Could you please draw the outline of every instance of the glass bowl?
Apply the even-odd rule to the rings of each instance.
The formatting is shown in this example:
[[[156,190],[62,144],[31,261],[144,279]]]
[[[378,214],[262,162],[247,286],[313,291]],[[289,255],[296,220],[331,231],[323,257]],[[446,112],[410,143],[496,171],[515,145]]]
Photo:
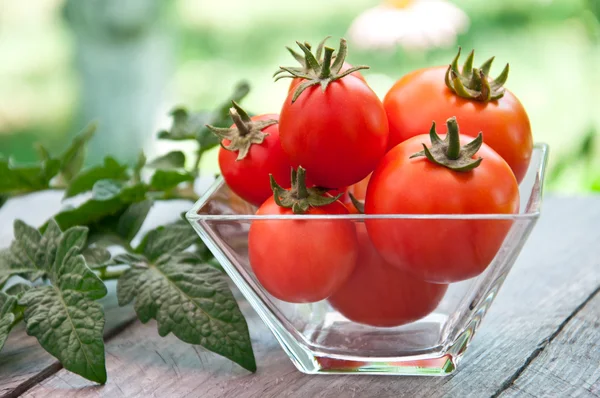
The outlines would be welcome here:
[[[188,220],[246,298],[273,333],[296,367],[304,373],[349,373],[411,375],[447,375],[455,371],[460,360],[539,217],[544,173],[548,149],[545,144],[537,144],[534,149],[528,173],[520,186],[520,213],[512,215],[497,214],[395,215],[343,215],[255,216],[256,208],[237,197],[220,177],[187,214]],[[467,280],[448,284],[447,290],[436,297],[434,303],[423,303],[427,296],[417,294],[404,298],[422,307],[429,307],[427,315],[398,326],[390,327],[372,326],[352,321],[333,308],[328,300],[304,304],[295,304],[282,301],[271,295],[260,283],[252,270],[248,254],[248,232],[253,223],[263,221],[287,223],[291,220],[302,220],[306,222],[350,222],[358,224],[373,222],[385,222],[390,229],[399,228],[421,231],[434,223],[441,229],[460,227],[480,231],[501,226],[507,232],[498,239],[495,255],[480,274]],[[465,242],[477,253],[477,242]],[[375,313],[381,309],[373,307],[367,314]],[[444,253],[448,260],[456,253]]]

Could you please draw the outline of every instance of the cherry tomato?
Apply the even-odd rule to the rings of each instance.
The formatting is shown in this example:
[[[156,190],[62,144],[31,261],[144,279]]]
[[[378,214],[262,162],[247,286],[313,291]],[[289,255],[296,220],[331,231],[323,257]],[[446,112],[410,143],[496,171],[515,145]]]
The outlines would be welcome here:
[[[335,292],[348,278],[354,268],[358,254],[356,233],[352,222],[347,220],[284,220],[255,220],[251,225],[248,239],[250,264],[261,285],[272,295],[281,300],[294,303],[316,302],[325,299]],[[259,209],[256,215],[288,215],[293,214],[292,210],[278,206],[271,196]],[[320,207],[311,207],[306,214],[312,215],[327,214],[348,214],[347,210],[338,200],[331,204]]]
[[[356,224],[359,249],[359,254],[356,267],[349,279],[329,299],[330,304],[343,315],[352,321],[378,327],[393,327],[409,323],[424,317],[433,311],[442,299],[447,289],[447,285],[429,283],[416,278],[409,273],[386,263],[373,246],[369,238],[365,225],[361,223]]]
[[[324,92],[320,86],[309,87],[292,103],[293,91],[289,94],[283,106],[280,116],[281,145],[293,162],[306,168],[312,182],[319,186],[337,188],[351,185],[365,178],[375,167],[386,151],[388,130],[386,115],[381,103],[373,91],[362,81],[352,76],[347,76],[339,80],[332,81]]]
[[[403,142],[387,153],[373,174],[369,183],[364,211],[369,214],[512,214],[519,211],[519,194],[517,182],[507,163],[484,143],[476,154],[484,160],[472,170],[459,172],[434,163],[425,157],[409,158],[414,154],[423,150],[423,144],[430,143],[430,136],[420,135]],[[483,272],[497,253],[512,224],[512,220],[476,219],[434,219],[422,219],[366,220],[369,234],[374,245],[386,261],[427,281],[439,283],[447,283],[467,279]],[[466,144],[469,140],[462,136],[461,143]]]
[[[267,135],[261,144],[252,144],[246,156],[238,161],[238,151],[233,151],[220,147],[218,159],[221,172],[229,188],[243,199],[257,206],[261,204],[272,195],[269,178],[270,173],[285,187],[290,187],[290,177],[291,163],[281,147],[278,124],[272,124],[261,131]],[[272,119],[278,120],[278,114],[267,114],[251,117],[252,122]],[[221,143],[226,147],[232,142],[225,138]]]
[[[396,82],[386,95],[383,102],[388,117],[390,134],[389,149],[410,138],[423,133],[423,128],[433,121],[441,123],[450,117],[455,116],[460,124],[462,133],[474,137],[482,130],[485,142],[504,158],[514,172],[518,182],[522,180],[527,170],[531,157],[533,142],[529,118],[524,108],[515,95],[507,90],[502,98],[487,102],[482,102],[463,98],[453,93],[445,84],[446,67],[434,67],[414,71],[406,75]]]

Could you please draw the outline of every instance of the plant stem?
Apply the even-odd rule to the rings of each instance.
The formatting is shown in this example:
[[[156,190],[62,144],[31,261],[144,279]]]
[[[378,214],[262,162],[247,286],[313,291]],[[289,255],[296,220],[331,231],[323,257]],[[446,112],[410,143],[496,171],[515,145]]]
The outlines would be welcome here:
[[[196,153],[196,158],[193,167],[192,171],[192,175],[195,177],[198,177],[199,175],[199,169],[201,160],[204,153],[204,151],[199,147]]]

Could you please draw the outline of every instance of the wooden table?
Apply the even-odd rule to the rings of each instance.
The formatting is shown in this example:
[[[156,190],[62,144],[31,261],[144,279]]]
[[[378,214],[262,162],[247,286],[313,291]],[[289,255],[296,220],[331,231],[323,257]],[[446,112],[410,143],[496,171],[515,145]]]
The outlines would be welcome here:
[[[201,348],[184,344],[172,336],[159,338],[154,321],[144,325],[134,320],[132,309],[116,309],[114,293],[107,298],[106,363],[109,378],[106,386],[98,386],[64,370],[51,356],[39,348],[35,339],[26,336],[22,328],[13,332],[0,356],[0,397],[24,396],[29,397],[150,397],[365,397],[500,397],[519,396],[564,397],[573,396],[600,397],[600,198],[563,198],[551,197],[546,199],[540,220],[455,374],[444,378],[368,376],[308,376],[297,371],[273,337],[245,301],[239,302],[248,319],[258,366],[257,374],[251,374],[236,365]]]

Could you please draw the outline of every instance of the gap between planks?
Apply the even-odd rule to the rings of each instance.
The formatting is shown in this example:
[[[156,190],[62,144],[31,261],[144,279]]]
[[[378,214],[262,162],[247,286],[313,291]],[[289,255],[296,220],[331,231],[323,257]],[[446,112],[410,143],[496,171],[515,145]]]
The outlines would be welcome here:
[[[598,286],[579,306],[575,308],[573,312],[558,326],[556,330],[537,347],[524,362],[522,366],[517,369],[514,374],[504,381],[500,387],[490,398],[498,398],[502,393],[510,388],[524,372],[536,359],[552,342],[563,330],[575,316],[584,309],[586,305],[590,303],[600,292],[600,286]]]

